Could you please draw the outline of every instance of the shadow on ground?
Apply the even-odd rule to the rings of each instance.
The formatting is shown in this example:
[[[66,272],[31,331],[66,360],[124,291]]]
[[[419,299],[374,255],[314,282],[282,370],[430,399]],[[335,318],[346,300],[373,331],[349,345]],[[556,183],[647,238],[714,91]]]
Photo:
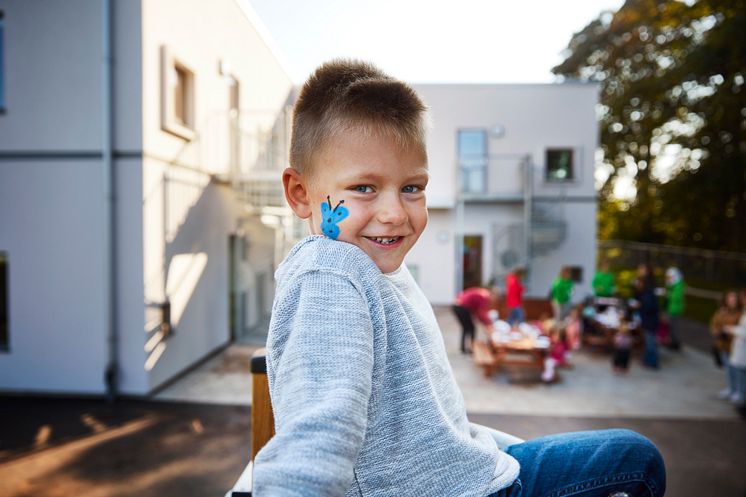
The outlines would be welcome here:
[[[247,462],[250,439],[250,409],[245,407],[156,403],[124,400],[112,405],[91,400],[14,398],[1,400],[3,422],[0,428],[0,492],[4,497],[59,496],[76,495],[118,497],[131,496],[152,497],[168,495],[193,496],[222,496],[233,484]]]

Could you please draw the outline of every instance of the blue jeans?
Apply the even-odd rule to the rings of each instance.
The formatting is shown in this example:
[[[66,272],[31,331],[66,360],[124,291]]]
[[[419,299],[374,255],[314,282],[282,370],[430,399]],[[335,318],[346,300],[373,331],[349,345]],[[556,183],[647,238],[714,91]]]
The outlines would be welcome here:
[[[643,330],[645,345],[645,349],[642,362],[646,366],[657,369],[659,366],[658,360],[657,339],[655,330]]]
[[[665,471],[663,459],[655,446],[646,438],[632,431],[620,429],[569,433],[548,436],[507,447],[506,452],[518,460],[521,467],[519,477],[511,486],[488,497],[605,497],[617,495],[621,497],[626,494],[630,497],[663,497],[665,490]]]
[[[523,323],[525,320],[525,314],[523,308],[518,307],[510,309],[509,314],[507,320],[511,325]]]
[[[742,368],[729,364],[729,368],[732,373],[734,383],[733,386],[733,392],[739,394],[742,400],[746,398],[746,368]]]

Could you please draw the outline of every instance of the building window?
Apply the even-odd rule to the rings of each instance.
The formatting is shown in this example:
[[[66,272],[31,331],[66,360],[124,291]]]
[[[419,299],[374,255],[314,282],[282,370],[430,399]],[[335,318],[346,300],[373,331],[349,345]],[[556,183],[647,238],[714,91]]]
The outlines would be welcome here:
[[[193,71],[173,54],[165,45],[161,52],[161,126],[163,130],[189,140],[194,137],[195,123],[195,80]]]
[[[6,106],[5,101],[5,89],[4,54],[4,12],[0,9],[0,113],[4,111]]]
[[[572,282],[579,283],[583,282],[583,266],[570,266],[568,267],[570,274],[570,278]]]
[[[9,303],[8,274],[8,261],[7,252],[0,252],[0,351],[5,351],[9,350]]]
[[[546,181],[570,181],[574,179],[574,174],[573,149],[548,149],[546,153]]]
[[[486,130],[482,129],[458,130],[458,160],[462,193],[483,193],[486,191],[487,159],[487,137]]]

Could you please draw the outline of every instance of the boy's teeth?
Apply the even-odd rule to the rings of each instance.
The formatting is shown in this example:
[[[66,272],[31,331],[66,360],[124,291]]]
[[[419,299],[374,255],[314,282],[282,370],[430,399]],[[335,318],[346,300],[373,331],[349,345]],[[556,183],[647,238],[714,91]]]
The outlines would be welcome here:
[[[377,242],[383,244],[389,244],[393,243],[398,240],[398,236],[393,238],[372,238]]]

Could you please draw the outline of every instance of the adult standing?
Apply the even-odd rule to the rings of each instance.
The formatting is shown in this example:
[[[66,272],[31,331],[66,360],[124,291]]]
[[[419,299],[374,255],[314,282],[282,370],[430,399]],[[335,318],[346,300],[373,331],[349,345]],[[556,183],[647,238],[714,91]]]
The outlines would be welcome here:
[[[558,322],[565,318],[569,313],[573,288],[573,283],[570,277],[570,268],[565,266],[561,270],[559,274],[552,284],[551,291],[551,302],[554,314],[554,318]]]
[[[508,274],[506,278],[506,303],[508,310],[508,322],[512,325],[522,323],[525,319],[525,312],[523,308],[523,298],[524,288],[522,281],[525,274],[524,268],[519,267]]]
[[[489,315],[490,311],[497,308],[498,300],[498,296],[496,290],[477,287],[472,287],[466,289],[459,294],[452,306],[452,310],[456,316],[462,328],[461,343],[461,353],[471,353],[475,336],[475,330],[474,317],[484,324],[491,334],[493,327],[492,320]],[[469,346],[467,349],[466,342],[467,336],[469,339]]]
[[[669,267],[666,272],[667,315],[669,331],[669,347],[674,350],[680,349],[679,331],[684,307],[684,293],[685,285],[681,271],[675,267]]]
[[[640,325],[643,332],[645,344],[645,351],[643,357],[643,365],[652,369],[658,369],[659,365],[657,345],[657,331],[659,324],[659,312],[658,301],[655,291],[655,281],[651,269],[648,265],[643,264],[638,267],[638,277],[636,282],[635,297],[640,318]]]
[[[736,376],[737,372],[734,367],[730,364],[730,355],[732,347],[732,336],[726,329],[727,327],[737,325],[742,315],[742,310],[738,293],[734,290],[730,290],[725,292],[721,306],[712,317],[710,323],[710,329],[714,342],[714,351],[720,364],[722,364],[726,370],[726,375],[727,385],[719,394],[719,398],[724,399],[729,399],[737,392],[737,380]]]
[[[742,313],[737,325],[731,326],[726,326],[726,331],[734,337],[729,363],[734,369],[735,388],[735,392],[730,398],[731,402],[739,407],[743,407],[746,403],[746,313]],[[740,301],[742,308],[746,307],[746,290],[740,291]]]

